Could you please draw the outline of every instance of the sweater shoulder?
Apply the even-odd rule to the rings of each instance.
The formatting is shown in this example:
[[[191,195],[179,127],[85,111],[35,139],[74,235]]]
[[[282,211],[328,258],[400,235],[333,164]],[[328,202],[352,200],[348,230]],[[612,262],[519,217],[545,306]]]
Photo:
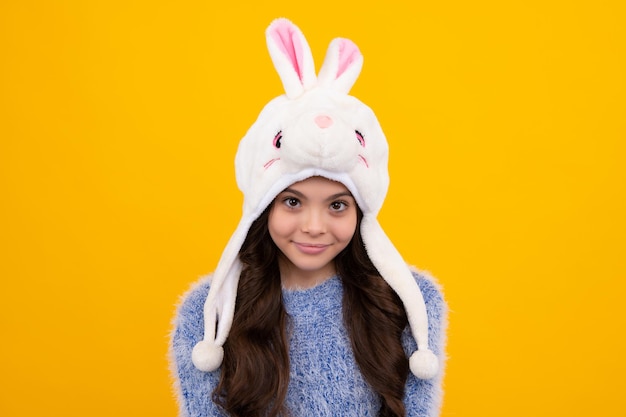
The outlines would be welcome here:
[[[170,369],[176,401],[179,409],[179,417],[205,417],[222,415],[212,400],[212,391],[219,380],[219,372],[208,373],[197,370],[191,361],[191,352],[196,343],[203,339],[204,329],[204,305],[210,286],[211,276],[205,276],[192,284],[188,290],[179,298],[172,323],[168,353]]]
[[[198,315],[202,316],[205,301],[209,292],[212,275],[207,275],[202,277],[198,280],[192,283],[188,290],[181,295],[178,301],[174,318],[174,327],[180,324],[181,321],[192,318],[196,319]],[[197,326],[197,321],[194,322]]]
[[[414,276],[423,296],[427,313],[429,330],[428,335],[430,348],[438,356],[440,363],[440,372],[435,378],[428,380],[421,380],[410,374],[407,381],[405,396],[405,402],[408,417],[435,417],[440,415],[443,393],[442,384],[445,371],[446,353],[446,342],[448,306],[443,294],[442,287],[433,276],[426,272],[411,268]],[[404,334],[403,343],[409,356],[417,347],[408,327]]]
[[[434,304],[439,306],[444,309],[447,309],[447,304],[444,298],[442,285],[437,280],[437,279],[428,272],[420,270],[414,267],[410,267],[412,273],[422,293],[426,306]]]

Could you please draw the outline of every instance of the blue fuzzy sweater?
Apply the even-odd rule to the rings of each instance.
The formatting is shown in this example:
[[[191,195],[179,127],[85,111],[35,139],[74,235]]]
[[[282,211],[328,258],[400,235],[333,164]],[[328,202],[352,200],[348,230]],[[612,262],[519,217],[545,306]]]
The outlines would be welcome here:
[[[314,416],[376,416],[380,406],[380,401],[361,374],[355,361],[343,322],[342,309],[342,285],[339,277],[334,277],[315,287],[298,291],[283,290],[284,304],[292,325],[289,343],[290,361],[290,381],[285,405],[295,417]],[[194,346],[203,336],[203,307],[211,281],[206,278],[197,283],[183,298],[175,318],[170,348],[171,363],[180,409],[180,416],[191,417],[225,416],[222,410],[211,401],[211,394],[219,380],[220,370],[209,373],[198,371],[191,362],[191,352]],[[440,359],[440,374],[432,380],[419,380],[409,373],[404,400],[408,416],[423,417],[438,416],[441,402],[441,386],[443,369],[446,317],[446,305],[436,285],[429,279],[416,274],[416,279],[425,299],[429,322],[429,346]],[[408,356],[417,348],[408,326],[401,339]]]

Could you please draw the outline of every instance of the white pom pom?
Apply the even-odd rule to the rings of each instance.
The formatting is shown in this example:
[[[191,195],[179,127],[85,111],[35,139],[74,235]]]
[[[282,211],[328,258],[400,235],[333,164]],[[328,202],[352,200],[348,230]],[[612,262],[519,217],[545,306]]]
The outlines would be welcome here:
[[[210,372],[218,369],[222,362],[224,354],[222,346],[215,345],[212,341],[204,340],[197,343],[192,350],[192,361],[196,368],[205,372]]]
[[[419,379],[431,379],[437,374],[439,366],[438,365],[438,358],[433,352],[427,349],[414,351],[409,360],[409,366],[412,373]]]

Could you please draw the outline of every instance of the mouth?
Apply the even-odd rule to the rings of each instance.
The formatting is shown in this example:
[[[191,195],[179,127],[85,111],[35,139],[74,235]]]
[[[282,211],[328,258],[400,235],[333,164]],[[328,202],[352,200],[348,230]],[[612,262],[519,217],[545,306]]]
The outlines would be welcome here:
[[[306,254],[315,255],[323,252],[331,245],[327,244],[311,244],[307,243],[293,242],[297,249],[302,252]]]

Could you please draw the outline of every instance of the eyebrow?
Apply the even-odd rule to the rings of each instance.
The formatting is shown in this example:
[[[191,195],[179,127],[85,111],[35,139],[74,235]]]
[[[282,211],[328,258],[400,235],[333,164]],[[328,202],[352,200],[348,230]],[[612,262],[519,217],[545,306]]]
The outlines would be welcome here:
[[[341,192],[336,194],[334,194],[326,198],[326,201],[329,201],[334,200],[341,197],[347,197],[354,198],[352,194],[350,192],[346,191],[345,192]],[[291,193],[302,199],[305,199],[306,197],[304,194],[297,190],[290,188],[286,188],[280,193]]]

